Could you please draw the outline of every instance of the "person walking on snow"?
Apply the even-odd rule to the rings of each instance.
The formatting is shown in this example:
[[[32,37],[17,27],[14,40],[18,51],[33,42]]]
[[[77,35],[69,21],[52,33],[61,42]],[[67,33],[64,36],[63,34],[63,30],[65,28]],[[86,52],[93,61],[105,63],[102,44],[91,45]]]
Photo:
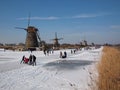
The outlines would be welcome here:
[[[32,55],[30,53],[29,60],[29,64],[30,66],[33,62],[32,61]]]
[[[24,63],[25,55],[22,57],[21,63],[20,61],[20,65],[22,63]]]
[[[36,67],[36,56],[34,54],[32,57],[33,61],[32,65],[33,63],[33,67],[35,65]]]
[[[60,58],[62,58],[62,52],[60,50]]]

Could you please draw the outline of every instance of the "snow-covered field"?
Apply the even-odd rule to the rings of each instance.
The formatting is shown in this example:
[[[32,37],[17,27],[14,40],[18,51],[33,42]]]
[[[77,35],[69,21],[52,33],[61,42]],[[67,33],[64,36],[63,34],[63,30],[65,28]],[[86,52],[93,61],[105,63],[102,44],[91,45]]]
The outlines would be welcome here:
[[[77,51],[74,55],[73,53],[72,55],[70,50],[71,49],[54,51],[54,53],[49,55],[50,56],[45,56],[42,51],[33,51],[32,54],[33,54],[37,57],[36,62],[37,60],[37,65],[35,66],[24,64],[20,64],[22,57],[24,54],[28,58],[31,53],[32,52],[24,51],[20,52],[14,51],[5,51],[1,49],[0,52],[0,90],[90,90],[93,82],[92,79],[95,76],[93,75],[97,75],[96,66],[95,66],[98,61],[100,60],[102,50],[102,46],[101,48],[92,50],[87,50]],[[68,56],[66,59],[59,58],[60,51],[64,52],[65,51],[67,52]]]

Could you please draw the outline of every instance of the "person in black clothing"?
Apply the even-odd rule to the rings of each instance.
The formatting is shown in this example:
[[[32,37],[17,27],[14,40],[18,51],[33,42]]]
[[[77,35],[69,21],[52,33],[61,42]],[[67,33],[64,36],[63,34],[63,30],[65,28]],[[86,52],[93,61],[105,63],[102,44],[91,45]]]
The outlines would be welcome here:
[[[32,55],[30,53],[29,60],[29,64],[30,66],[33,62],[32,61]]]
[[[63,58],[67,58],[67,54],[65,50],[64,55],[64,56],[61,57]]]
[[[36,56],[33,55],[32,58],[33,58],[33,62],[32,65],[34,66],[35,65],[36,67]]]
[[[22,63],[24,63],[25,55],[22,57],[21,63],[20,61],[20,65]]]
[[[62,58],[62,52],[60,50],[60,58]]]
[[[67,52],[65,50],[64,55],[66,59],[67,56]]]
[[[46,50],[43,50],[45,57],[46,55]]]

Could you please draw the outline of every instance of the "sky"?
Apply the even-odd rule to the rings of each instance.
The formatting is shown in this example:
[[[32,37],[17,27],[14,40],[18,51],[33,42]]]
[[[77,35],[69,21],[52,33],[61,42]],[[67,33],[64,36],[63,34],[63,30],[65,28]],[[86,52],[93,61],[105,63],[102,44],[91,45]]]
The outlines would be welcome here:
[[[93,42],[96,44],[103,44],[105,43],[116,44],[120,43],[120,0],[0,0],[0,43],[25,43],[26,35],[26,31],[25,31],[21,29],[16,29],[15,27],[27,28],[28,24],[28,17],[30,12],[30,26],[34,26],[39,29],[39,33],[42,40],[47,41],[45,42],[50,43],[54,42],[51,39],[55,38],[55,32],[57,32],[57,34],[58,38],[62,38],[64,39],[59,41],[61,44],[64,43],[78,44],[83,40],[87,40],[89,44]]]

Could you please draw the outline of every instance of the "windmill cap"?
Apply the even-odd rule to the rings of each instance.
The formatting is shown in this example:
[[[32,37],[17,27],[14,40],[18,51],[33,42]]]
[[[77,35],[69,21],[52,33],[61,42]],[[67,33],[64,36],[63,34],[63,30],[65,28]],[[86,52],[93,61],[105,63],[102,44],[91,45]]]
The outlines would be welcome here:
[[[36,31],[38,31],[38,29],[33,26],[29,26],[28,29],[32,29]]]

